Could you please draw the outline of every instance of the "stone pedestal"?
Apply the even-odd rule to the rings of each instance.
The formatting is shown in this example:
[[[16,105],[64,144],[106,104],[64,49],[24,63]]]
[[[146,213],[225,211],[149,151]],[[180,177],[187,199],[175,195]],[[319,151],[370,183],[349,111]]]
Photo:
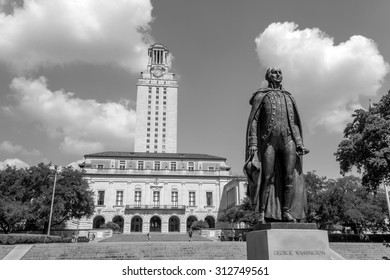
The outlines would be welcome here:
[[[318,230],[315,224],[301,223],[269,223],[271,224],[260,225],[253,231],[247,234],[247,256],[248,260],[327,260],[331,259],[331,251],[329,247],[328,235],[326,231]]]

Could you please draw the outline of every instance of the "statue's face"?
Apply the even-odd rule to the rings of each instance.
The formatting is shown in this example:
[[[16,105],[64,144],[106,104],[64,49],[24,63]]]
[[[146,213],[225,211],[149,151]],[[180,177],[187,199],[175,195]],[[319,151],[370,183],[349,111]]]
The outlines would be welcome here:
[[[282,73],[280,69],[272,69],[269,74],[269,82],[270,82],[277,86],[281,84],[283,78]]]

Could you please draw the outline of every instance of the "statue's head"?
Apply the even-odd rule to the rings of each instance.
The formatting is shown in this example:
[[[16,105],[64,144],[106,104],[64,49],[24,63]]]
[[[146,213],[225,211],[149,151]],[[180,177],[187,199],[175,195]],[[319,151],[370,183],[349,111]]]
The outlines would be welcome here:
[[[269,85],[268,86],[272,88],[279,88],[283,79],[282,73],[281,69],[272,67],[269,67],[267,71],[265,77],[265,78],[268,82]]]

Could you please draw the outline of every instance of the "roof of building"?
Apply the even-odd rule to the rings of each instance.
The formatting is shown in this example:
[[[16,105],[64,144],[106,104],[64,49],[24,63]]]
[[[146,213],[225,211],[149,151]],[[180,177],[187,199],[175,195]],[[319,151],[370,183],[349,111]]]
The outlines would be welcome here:
[[[157,153],[135,152],[111,151],[106,151],[104,152],[89,154],[84,155],[85,158],[92,158],[90,157],[99,158],[139,158],[162,159],[182,159],[203,160],[221,160],[226,161],[226,158],[205,154],[181,153]]]

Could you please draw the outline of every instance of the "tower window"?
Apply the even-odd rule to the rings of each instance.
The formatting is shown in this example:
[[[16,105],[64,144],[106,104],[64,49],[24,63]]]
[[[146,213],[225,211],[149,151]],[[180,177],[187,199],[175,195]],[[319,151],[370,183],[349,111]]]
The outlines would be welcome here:
[[[122,206],[123,204],[123,191],[117,191],[116,196],[116,205],[118,206]]]
[[[189,206],[195,206],[195,192],[189,192]]]
[[[206,200],[207,206],[211,206],[213,205],[212,192],[206,192]]]
[[[98,196],[97,205],[101,205],[100,206],[104,205],[104,201],[105,191],[98,191]]]

